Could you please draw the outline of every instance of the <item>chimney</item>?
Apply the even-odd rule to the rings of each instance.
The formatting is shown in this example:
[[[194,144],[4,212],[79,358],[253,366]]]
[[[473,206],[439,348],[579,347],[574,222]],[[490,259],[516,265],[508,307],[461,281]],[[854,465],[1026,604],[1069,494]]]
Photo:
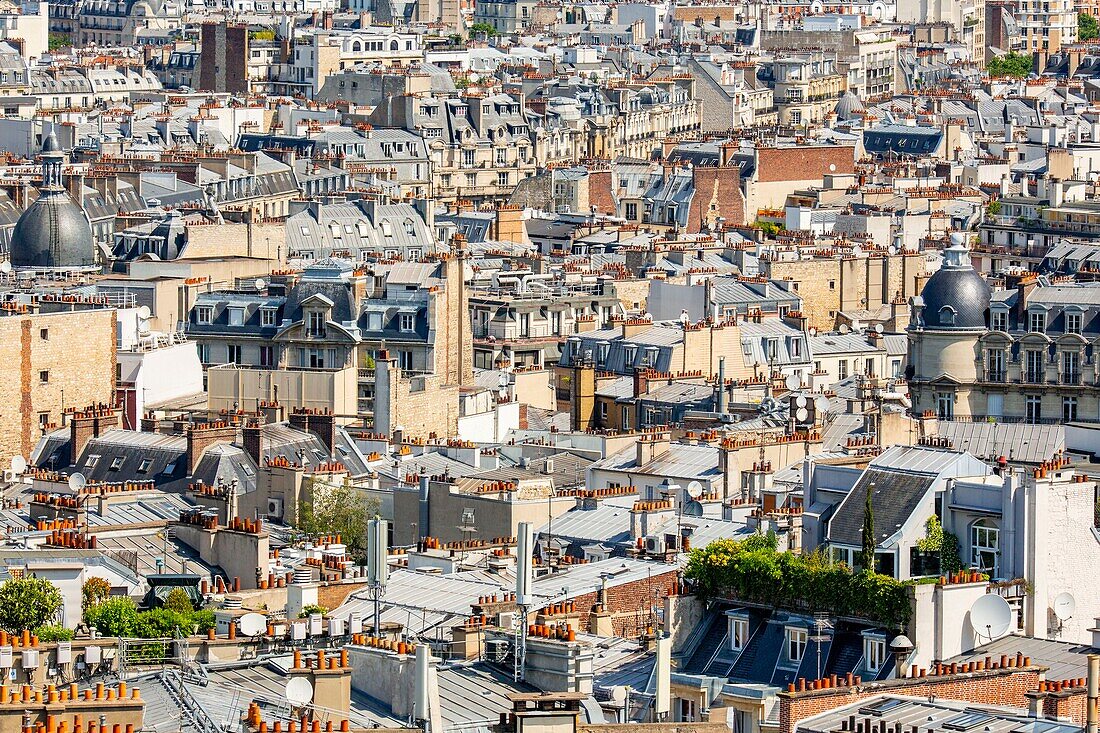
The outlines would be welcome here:
[[[720,414],[724,414],[726,410],[725,372],[725,356],[719,358],[716,408],[716,412]]]
[[[669,433],[652,433],[654,434],[644,435],[639,438],[636,444],[636,466],[640,468],[668,452],[670,447],[671,437]]]
[[[237,431],[235,426],[227,422],[215,422],[191,425],[186,436],[187,444],[188,475],[192,475],[204,452],[212,446],[223,444],[230,444],[236,439]]]
[[[242,427],[242,441],[245,452],[251,457],[257,466],[261,466],[263,462],[262,437],[262,423],[257,420],[250,421]]]
[[[639,367],[634,369],[633,380],[633,397],[638,398],[648,393],[648,370]]]
[[[112,408],[103,404],[91,406],[82,411],[73,413],[70,422],[70,452],[71,460],[75,465],[89,441],[110,429],[118,427],[119,421],[119,414]]]
[[[333,454],[336,434],[335,415],[329,410],[325,410],[305,408],[294,408],[289,420],[291,426],[304,431],[311,432],[318,436],[329,450],[330,456]]]
[[[719,150],[719,165],[723,167],[730,165],[733,159],[733,156],[737,149],[737,146],[731,141],[726,141],[721,144]]]
[[[1087,733],[1097,733],[1100,728],[1100,654],[1088,654],[1087,701],[1086,717],[1087,723],[1086,729]]]
[[[679,142],[675,137],[666,137],[662,142],[662,160],[667,161],[675,149]]]

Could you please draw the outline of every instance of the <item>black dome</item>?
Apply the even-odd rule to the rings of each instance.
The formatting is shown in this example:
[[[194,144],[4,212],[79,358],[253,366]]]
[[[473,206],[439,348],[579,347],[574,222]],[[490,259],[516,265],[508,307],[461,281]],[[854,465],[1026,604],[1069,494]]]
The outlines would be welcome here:
[[[921,295],[923,307],[923,324],[926,328],[943,329],[985,329],[988,325],[987,314],[991,297],[991,289],[985,281],[971,266],[965,249],[953,247],[944,253],[947,260],[942,268],[931,277],[925,285]]]
[[[21,215],[12,232],[10,259],[14,267],[55,268],[83,268],[95,265],[94,241],[90,224],[83,212],[66,191],[46,191]]]

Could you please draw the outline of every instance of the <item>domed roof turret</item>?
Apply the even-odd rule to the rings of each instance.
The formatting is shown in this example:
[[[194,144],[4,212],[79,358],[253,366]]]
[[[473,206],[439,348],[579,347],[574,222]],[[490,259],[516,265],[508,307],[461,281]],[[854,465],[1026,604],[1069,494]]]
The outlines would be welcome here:
[[[850,120],[855,117],[860,116],[865,112],[865,108],[856,94],[849,90],[843,94],[836,104],[834,110],[839,120]]]
[[[11,263],[18,268],[51,269],[80,269],[94,267],[96,263],[94,240],[89,219],[64,188],[62,174],[65,156],[52,129],[43,142],[42,151],[42,170],[43,182],[39,197],[22,213],[13,230],[10,253]]]
[[[988,327],[988,311],[991,295],[990,287],[971,265],[969,251],[961,235],[952,235],[952,245],[944,250],[944,263],[940,270],[929,279],[921,293],[923,324],[926,329],[984,329]]]

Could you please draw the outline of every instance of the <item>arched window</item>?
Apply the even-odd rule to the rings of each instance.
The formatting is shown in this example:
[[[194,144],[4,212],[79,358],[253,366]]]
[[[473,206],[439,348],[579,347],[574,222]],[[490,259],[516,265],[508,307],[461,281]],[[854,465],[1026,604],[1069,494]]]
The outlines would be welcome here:
[[[991,577],[997,577],[999,564],[999,528],[992,520],[983,518],[976,521],[971,525],[970,539],[971,551],[971,563],[973,567],[983,572],[989,573]]]
[[[956,321],[956,311],[950,306],[943,306],[940,310],[940,321],[941,325],[954,325]]]
[[[389,51],[399,51],[399,42],[396,40],[391,40],[389,46]]]
[[[357,40],[352,43],[352,52],[362,52],[362,44]]]

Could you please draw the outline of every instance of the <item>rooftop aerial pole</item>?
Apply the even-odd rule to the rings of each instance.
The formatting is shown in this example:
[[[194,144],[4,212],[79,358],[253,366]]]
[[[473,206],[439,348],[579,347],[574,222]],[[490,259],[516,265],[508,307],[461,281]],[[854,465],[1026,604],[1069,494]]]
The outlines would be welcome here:
[[[373,602],[374,614],[373,633],[375,637],[380,636],[380,601],[384,593],[388,572],[388,520],[376,519],[368,520],[367,531],[367,570],[368,590]]]
[[[514,680],[519,681],[525,679],[525,666],[527,622],[530,605],[530,589],[532,578],[533,532],[530,523],[524,522],[518,525],[517,550],[516,597],[520,618],[515,633]]]

